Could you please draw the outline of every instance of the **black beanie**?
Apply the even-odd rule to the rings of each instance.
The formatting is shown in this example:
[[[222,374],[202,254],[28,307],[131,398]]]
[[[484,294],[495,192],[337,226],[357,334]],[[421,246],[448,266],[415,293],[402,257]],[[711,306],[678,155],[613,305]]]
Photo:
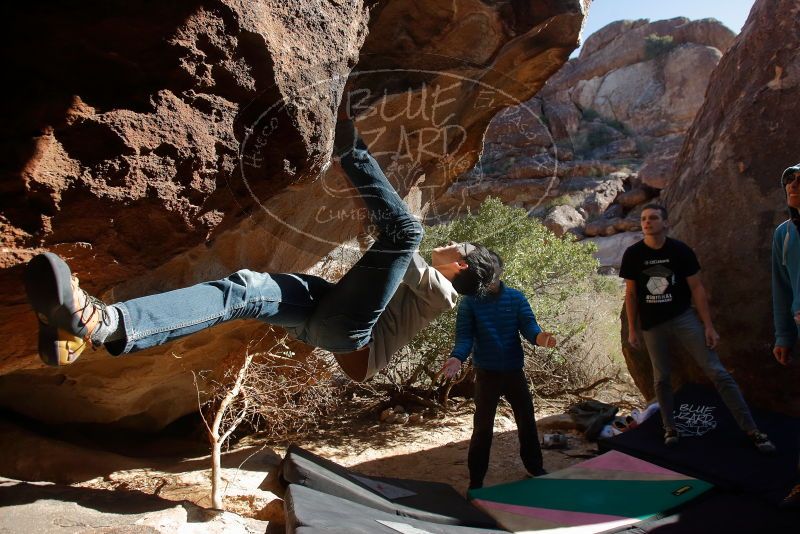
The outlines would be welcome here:
[[[788,175],[796,173],[800,173],[800,163],[790,167],[783,171],[781,178],[781,187],[786,195],[786,189],[783,184],[785,179]],[[796,227],[800,230],[800,214],[796,208],[788,207],[790,218],[794,223]],[[787,199],[788,201],[788,194]]]

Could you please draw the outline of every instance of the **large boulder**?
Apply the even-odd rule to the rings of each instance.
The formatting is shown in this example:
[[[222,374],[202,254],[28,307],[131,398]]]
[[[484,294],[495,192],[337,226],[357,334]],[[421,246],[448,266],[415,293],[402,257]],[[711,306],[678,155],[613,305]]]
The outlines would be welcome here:
[[[724,363],[731,370],[749,399],[774,409],[800,415],[800,368],[786,368],[779,365],[770,353],[773,340],[770,280],[770,247],[773,228],[787,218],[784,195],[778,183],[782,169],[796,162],[800,153],[800,137],[791,133],[800,118],[800,35],[797,31],[798,2],[794,0],[757,0],[742,31],[711,76],[705,101],[688,133],[677,163],[675,178],[667,188],[665,198],[671,213],[673,235],[694,247],[703,268],[702,277],[710,296],[712,313],[721,338],[719,352]],[[700,380],[699,371],[692,365],[681,365],[675,371],[677,381]],[[650,369],[642,364],[640,374],[632,373],[643,392],[652,392]],[[628,361],[647,357],[634,353],[624,344]]]
[[[54,7],[14,6],[13,48],[3,48],[3,60],[18,82],[9,85],[12,95],[3,101],[4,114],[13,118],[0,126],[16,158],[4,158],[3,233],[3,336],[8,343],[0,369],[35,368],[35,324],[24,304],[18,277],[22,263],[40,250],[50,249],[66,257],[89,291],[101,293],[133,280],[153,280],[148,272],[250,219],[259,202],[294,184],[313,181],[329,159],[336,108],[348,73],[357,60],[367,32],[368,12],[361,3],[335,4],[316,0],[291,9],[281,2],[189,2],[141,6],[86,2]],[[277,143],[245,143],[261,114],[276,102],[288,104],[274,107]],[[190,273],[181,280],[139,281],[136,287],[150,292],[198,278]]]
[[[0,405],[42,420],[113,423],[152,431],[196,409],[195,371],[215,368],[265,334],[266,326],[255,322],[236,322],[138,354],[112,359],[103,351],[90,352],[69,368],[44,369],[36,357],[35,320],[24,301],[19,276],[25,261],[40,250],[52,250],[66,257],[86,289],[112,302],[220,277],[241,268],[268,271],[304,271],[336,277],[358,253],[357,244],[341,248],[362,230],[362,206],[351,198],[339,170],[328,168],[336,110],[347,79],[364,137],[402,196],[420,216],[433,209],[442,191],[476,161],[486,126],[499,109],[529,100],[575,49],[589,1],[560,0],[535,8],[523,0],[497,5],[471,0],[442,3],[411,0],[388,2],[295,2],[218,0],[149,6],[81,2],[64,7],[11,6],[15,46],[1,55],[14,81],[1,128],[15,157],[5,159],[2,204],[2,299],[0,329],[5,348],[0,364]],[[308,347],[292,347],[301,356]]]
[[[582,110],[593,110],[602,117],[620,121],[639,135],[657,137],[686,131],[704,99],[708,77],[722,55],[721,51],[715,48],[695,43],[686,43],[673,49],[660,58],[649,59],[618,68],[596,77],[579,81],[571,92],[572,101]]]
[[[583,240],[582,243],[594,243],[597,247],[595,254],[601,268],[607,269],[619,270],[621,263],[622,257],[626,249],[643,238],[641,232],[626,231],[622,233],[618,233],[614,235],[605,237],[593,237]]]
[[[553,109],[557,114],[551,122],[559,125],[557,139],[568,139],[577,150],[606,158],[635,157],[656,161],[673,161],[683,137],[703,101],[709,76],[723,54],[733,41],[734,34],[717,21],[710,19],[692,21],[682,18],[659,21],[621,21],[610,24],[589,38],[579,58],[572,61],[547,83],[541,94],[545,110]],[[600,137],[587,126],[586,121],[610,123],[635,140],[636,150],[626,153],[616,150],[596,151],[614,140],[608,136]],[[665,46],[656,51],[648,50],[648,40],[654,36],[667,40]],[[568,111],[567,103],[572,103],[581,115],[582,121],[575,121],[575,111]]]
[[[675,163],[684,140],[683,134],[667,135],[654,142],[654,146],[646,155],[638,172],[638,178],[644,184],[652,188],[660,190],[665,188],[669,183],[674,175],[675,171]]]
[[[715,48],[723,53],[732,45],[735,34],[714,19],[704,19],[692,21],[682,16],[671,19],[651,22],[645,19],[633,21],[619,21],[611,23],[588,38],[577,60],[570,62],[548,87],[547,92],[575,86],[580,81],[600,77],[622,68],[647,61],[646,38],[654,34],[658,36],[671,36],[673,44],[680,45],[693,43]]]
[[[686,17],[652,22],[646,20],[614,22],[588,37],[579,57],[571,60],[552,77],[535,97],[520,105],[507,108],[493,119],[486,133],[479,164],[463,174],[441,200],[447,208],[443,213],[430,214],[432,220],[446,219],[476,208],[488,194],[513,199],[520,205],[534,211],[570,194],[571,187],[566,177],[597,177],[619,170],[642,167],[644,184],[657,189],[665,188],[672,176],[674,162],[686,132],[703,101],[709,76],[732,42],[735,34],[714,19],[690,21]],[[583,176],[573,171],[598,160],[611,169],[585,169]],[[519,179],[537,181],[538,187],[527,187],[519,194]],[[654,51],[647,47],[654,35],[666,44]],[[501,193],[505,186],[518,193]]]
[[[543,224],[557,236],[560,237],[566,233],[580,228],[585,222],[584,217],[573,207],[569,205],[561,205],[554,208],[543,220]]]

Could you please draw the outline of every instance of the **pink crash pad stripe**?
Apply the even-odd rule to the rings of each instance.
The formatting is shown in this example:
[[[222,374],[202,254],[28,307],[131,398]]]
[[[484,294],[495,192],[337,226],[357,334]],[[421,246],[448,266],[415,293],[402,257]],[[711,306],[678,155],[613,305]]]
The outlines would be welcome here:
[[[525,516],[542,519],[555,523],[572,526],[611,522],[631,519],[623,516],[620,516],[570,511],[515,505],[479,499],[471,501],[488,511],[493,509]]]
[[[692,478],[625,454],[617,451],[611,451],[576,465],[576,467],[602,470],[612,470],[675,476],[676,475],[682,476],[687,479]],[[557,472],[552,474],[557,475]]]

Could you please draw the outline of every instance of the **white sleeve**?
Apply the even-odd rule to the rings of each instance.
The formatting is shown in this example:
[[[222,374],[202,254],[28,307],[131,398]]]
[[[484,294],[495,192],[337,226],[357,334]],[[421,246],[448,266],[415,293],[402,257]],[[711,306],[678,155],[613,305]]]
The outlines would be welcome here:
[[[418,298],[430,303],[436,302],[440,308],[442,299],[446,300],[450,308],[454,307],[458,296],[450,281],[436,269],[428,265],[425,261],[418,253],[414,253],[410,264],[405,274],[403,282]]]

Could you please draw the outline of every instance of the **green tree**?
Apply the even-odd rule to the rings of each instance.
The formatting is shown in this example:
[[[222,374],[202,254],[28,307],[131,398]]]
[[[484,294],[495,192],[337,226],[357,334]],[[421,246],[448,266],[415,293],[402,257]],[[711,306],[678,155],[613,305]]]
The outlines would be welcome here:
[[[537,349],[545,361],[534,362],[533,368],[551,369],[562,364],[572,365],[576,360],[569,355],[581,347],[579,342],[591,324],[591,319],[575,307],[576,297],[590,302],[596,298],[608,299],[613,290],[613,282],[597,274],[598,261],[592,256],[596,246],[577,242],[572,237],[558,238],[537,220],[528,216],[526,210],[507,206],[497,199],[489,197],[483,202],[478,213],[441,225],[428,228],[420,250],[430,261],[430,250],[435,246],[449,241],[464,242],[478,242],[497,252],[504,259],[505,267],[503,278],[507,285],[521,290],[529,300],[542,328],[555,333],[563,341],[556,350]],[[449,354],[454,342],[456,310],[451,310],[441,316],[414,338],[387,377],[399,386],[419,386],[427,379],[431,379]],[[528,345],[526,351],[536,359],[541,359],[537,351]]]
[[[668,35],[661,36],[654,33],[645,37],[645,57],[649,60],[659,57],[669,52],[677,46],[672,36]]]

